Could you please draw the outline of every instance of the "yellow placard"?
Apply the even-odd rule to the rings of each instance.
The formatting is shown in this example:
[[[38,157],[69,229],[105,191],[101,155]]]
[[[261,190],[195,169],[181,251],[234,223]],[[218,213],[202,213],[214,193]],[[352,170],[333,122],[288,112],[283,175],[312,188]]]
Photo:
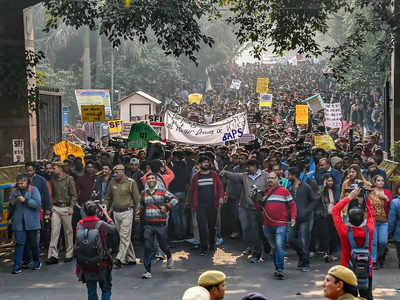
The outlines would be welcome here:
[[[270,107],[272,106],[272,95],[270,94],[260,94],[259,107],[259,108]]]
[[[272,102],[259,102],[259,106],[260,108],[263,107],[271,107],[272,106]]]
[[[108,121],[109,131],[110,134],[118,134],[122,132],[122,125],[123,121],[121,120],[110,120],[112,121]]]
[[[84,164],[84,153],[82,147],[68,141],[62,141],[58,143],[53,147],[55,154],[60,156],[60,160],[63,161],[69,156],[67,155],[73,155],[76,157],[81,157]]]
[[[384,170],[388,178],[391,177],[391,176],[396,169],[398,168],[399,164],[399,163],[394,161],[388,160],[383,160],[379,165],[378,167],[383,170]]]
[[[301,125],[308,124],[308,105],[296,105],[296,123],[297,125]]]
[[[268,94],[269,86],[269,78],[257,78],[257,81],[256,92],[260,94]]]
[[[326,150],[335,150],[336,148],[335,144],[331,136],[327,134],[328,135],[314,136],[314,145],[317,149],[318,148]]]
[[[203,96],[202,94],[191,94],[188,96],[188,100],[189,104],[194,104],[192,103],[200,104]]]
[[[81,105],[82,122],[101,122],[105,121],[105,106],[103,105]]]

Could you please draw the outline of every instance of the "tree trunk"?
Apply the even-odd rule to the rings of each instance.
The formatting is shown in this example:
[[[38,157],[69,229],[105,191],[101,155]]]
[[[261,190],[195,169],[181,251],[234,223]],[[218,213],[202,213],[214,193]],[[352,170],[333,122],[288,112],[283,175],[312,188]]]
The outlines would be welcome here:
[[[96,53],[96,68],[95,87],[98,88],[103,88],[102,84],[102,80],[104,75],[103,55],[102,42],[102,38],[100,34],[100,32],[98,32],[97,44]]]
[[[90,89],[91,87],[91,72],[90,51],[90,31],[88,27],[84,28],[83,37],[83,55],[82,59],[83,65],[83,86],[81,86],[85,89]]]

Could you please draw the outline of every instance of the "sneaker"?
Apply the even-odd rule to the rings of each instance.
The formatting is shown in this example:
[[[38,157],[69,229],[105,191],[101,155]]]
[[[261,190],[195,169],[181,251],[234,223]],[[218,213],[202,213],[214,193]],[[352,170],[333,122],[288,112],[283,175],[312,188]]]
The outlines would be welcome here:
[[[218,238],[216,242],[216,246],[219,246],[223,244],[224,242],[225,241],[221,238]]]
[[[146,272],[142,275],[142,279],[151,279],[152,277],[151,273],[150,272]]]
[[[49,258],[46,262],[46,264],[50,265],[55,264],[59,263],[58,262],[58,259],[54,257]]]
[[[115,259],[113,263],[113,267],[116,269],[120,269],[122,266],[122,264],[120,260],[119,259]]]
[[[40,270],[42,265],[39,261],[39,264],[35,266],[35,264],[32,269],[33,270]]]
[[[200,244],[199,241],[193,238],[189,239],[186,239],[185,241],[191,244],[196,245]]]
[[[16,269],[13,269],[11,273],[14,274],[18,274],[22,273],[22,269],[20,268]]]
[[[206,256],[208,253],[209,252],[205,250],[201,250],[200,252],[200,256]]]
[[[172,269],[174,266],[174,261],[172,257],[170,257],[169,259],[168,257],[167,263],[167,267],[168,269]]]
[[[246,248],[242,253],[244,255],[250,255],[251,253],[251,249],[250,248]]]
[[[131,261],[127,262],[127,265],[131,265],[129,266],[136,265],[137,264],[136,259],[135,261]]]
[[[30,263],[25,263],[24,261],[21,266],[21,269],[30,269]]]
[[[326,253],[323,257],[323,258],[325,262],[325,263],[329,263],[330,261],[330,256],[327,254]]]
[[[310,271],[310,267],[309,266],[305,266],[302,268],[302,272],[309,272]]]
[[[240,234],[236,232],[235,232],[231,234],[230,237],[232,239],[236,239],[240,238]]]
[[[261,259],[257,257],[253,256],[255,257],[251,257],[249,261],[251,262],[249,263],[260,263],[261,261]]]
[[[67,263],[72,262],[73,258],[71,256],[70,258],[66,258],[64,259],[64,263]]]
[[[280,280],[284,280],[285,278],[285,274],[281,271],[275,271],[274,276],[276,279]]]

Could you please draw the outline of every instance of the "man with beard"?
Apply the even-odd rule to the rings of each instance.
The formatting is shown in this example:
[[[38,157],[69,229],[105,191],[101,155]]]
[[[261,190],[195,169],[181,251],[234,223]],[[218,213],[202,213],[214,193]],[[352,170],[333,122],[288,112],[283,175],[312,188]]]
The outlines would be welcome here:
[[[210,159],[206,156],[200,156],[199,161],[200,167],[200,171],[195,173],[192,179],[192,188],[191,192],[192,206],[192,210],[196,211],[200,237],[200,255],[204,256],[207,255],[208,251],[212,252],[215,251],[216,237],[216,222],[218,209],[223,203],[223,197],[224,193],[223,189],[223,185],[220,178],[216,172],[210,169]]]
[[[146,272],[142,276],[143,279],[149,279],[152,277],[151,272],[151,263],[155,250],[154,242],[156,238],[161,249],[167,256],[167,268],[169,269],[173,268],[173,261],[171,253],[168,247],[167,238],[168,240],[168,227],[166,226],[167,218],[167,211],[177,204],[178,200],[175,196],[158,185],[157,180],[157,175],[152,173],[146,175],[147,183],[141,197],[140,208],[143,212],[145,225],[144,226],[145,252],[143,261]]]
[[[384,178],[385,182],[385,186],[387,186],[387,176],[385,171],[379,168],[378,167],[376,163],[372,157],[371,156],[366,164],[366,166],[367,168],[362,170],[362,173],[366,180],[367,180],[370,182],[372,182],[372,178],[377,175],[381,175]]]
[[[130,161],[130,165],[128,170],[127,171],[127,176],[132,179],[137,183],[138,187],[140,193],[144,188],[142,181],[142,179],[144,175],[143,171],[140,168],[140,163],[139,159],[134,157]]]

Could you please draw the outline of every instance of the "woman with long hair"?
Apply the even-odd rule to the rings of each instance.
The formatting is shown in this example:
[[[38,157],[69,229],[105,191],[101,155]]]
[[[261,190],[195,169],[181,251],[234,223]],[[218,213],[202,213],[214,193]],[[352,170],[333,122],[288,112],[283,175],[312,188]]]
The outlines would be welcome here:
[[[356,164],[352,164],[349,168],[345,179],[343,182],[341,194],[341,199],[342,199],[347,196],[349,189],[351,185],[357,183],[357,181],[362,181],[364,185],[367,189],[371,187],[371,183],[367,181],[363,175],[362,174],[360,166]]]
[[[320,202],[315,210],[316,228],[318,228],[320,245],[319,250],[323,253],[325,262],[330,262],[338,259],[334,255],[338,248],[338,236],[333,222],[332,215],[332,207],[340,200],[335,198],[334,188],[335,182],[333,177],[329,172],[323,176],[323,184],[320,188],[321,201]]]
[[[388,222],[390,207],[392,199],[392,195],[390,190],[384,188],[385,184],[385,178],[381,175],[375,175],[372,179],[373,189],[369,195],[372,205],[375,211],[376,220],[374,234],[373,238],[372,257],[372,261],[375,269],[383,267],[384,263],[386,248],[388,240]]]

